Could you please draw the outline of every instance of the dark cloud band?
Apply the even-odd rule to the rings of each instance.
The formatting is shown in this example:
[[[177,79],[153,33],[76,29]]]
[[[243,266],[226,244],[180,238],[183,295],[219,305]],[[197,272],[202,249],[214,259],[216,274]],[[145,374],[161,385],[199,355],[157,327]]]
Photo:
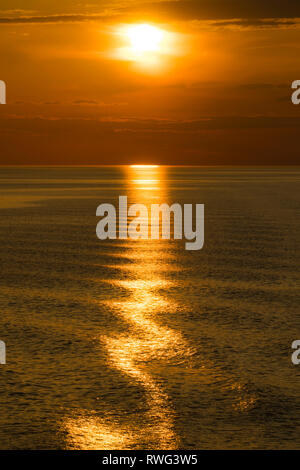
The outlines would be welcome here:
[[[171,0],[170,1],[150,2],[135,2],[132,6],[125,2],[116,6],[106,7],[94,14],[85,14],[81,13],[59,14],[32,16],[19,15],[5,16],[0,17],[0,23],[4,24],[23,23],[44,23],[77,22],[106,20],[109,18],[124,18],[140,17],[145,19],[158,18],[172,20],[243,20],[255,22],[260,19],[291,19],[300,18],[300,0],[289,0],[287,1],[279,0],[200,0]],[[64,7],[65,0],[60,3],[60,9]],[[66,12],[68,6],[66,1]]]

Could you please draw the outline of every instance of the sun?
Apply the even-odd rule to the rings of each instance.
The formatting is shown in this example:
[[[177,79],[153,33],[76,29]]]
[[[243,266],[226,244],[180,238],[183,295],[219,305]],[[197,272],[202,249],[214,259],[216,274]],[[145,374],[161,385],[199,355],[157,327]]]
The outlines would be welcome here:
[[[148,165],[142,164],[134,164],[129,166],[132,168],[143,169],[150,169],[157,168],[160,166],[158,165],[154,165],[146,164]]]
[[[113,31],[116,36],[120,42],[120,46],[113,50],[111,56],[116,59],[134,63],[141,70],[152,73],[161,73],[167,66],[170,62],[170,58],[177,54],[177,33],[171,32],[168,28],[163,29],[154,24],[149,23],[119,24]]]
[[[148,24],[140,24],[129,27],[127,31],[127,35],[131,45],[132,50],[137,53],[152,52],[158,52],[163,38],[163,31],[158,28]]]

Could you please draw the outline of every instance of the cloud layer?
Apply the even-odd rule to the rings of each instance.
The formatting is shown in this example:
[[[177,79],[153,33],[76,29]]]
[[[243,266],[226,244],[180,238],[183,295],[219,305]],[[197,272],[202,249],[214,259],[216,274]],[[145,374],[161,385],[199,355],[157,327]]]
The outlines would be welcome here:
[[[140,1],[119,3],[95,2],[91,1],[88,5],[72,4],[68,0],[45,2],[42,9],[39,1],[33,0],[27,3],[27,8],[20,9],[20,2],[15,0],[10,2],[6,16],[4,8],[0,17],[0,23],[4,24],[21,23],[41,23],[76,22],[122,18],[128,18],[133,15],[143,17],[154,17],[163,19],[184,21],[189,20],[230,20],[243,19],[253,24],[254,20],[270,19],[289,19],[300,18],[300,0],[290,0],[286,2],[279,0],[203,0],[175,0],[148,2]],[[29,14],[33,11],[37,11],[36,15]],[[4,5],[9,2],[3,2]]]

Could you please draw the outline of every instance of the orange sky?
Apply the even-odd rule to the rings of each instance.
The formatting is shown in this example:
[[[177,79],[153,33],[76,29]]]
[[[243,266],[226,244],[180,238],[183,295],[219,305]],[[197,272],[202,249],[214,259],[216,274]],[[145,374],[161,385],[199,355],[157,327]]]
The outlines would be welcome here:
[[[291,82],[300,78],[299,65],[300,39],[300,1],[232,0],[125,1],[102,1],[76,2],[72,1],[0,0],[0,79],[7,83],[7,105],[0,105],[0,164],[101,164],[146,163],[185,164],[300,164],[299,147],[300,107],[291,103]],[[148,64],[119,52],[129,47],[128,38],[120,33],[127,25],[149,23],[166,32],[166,47]]]

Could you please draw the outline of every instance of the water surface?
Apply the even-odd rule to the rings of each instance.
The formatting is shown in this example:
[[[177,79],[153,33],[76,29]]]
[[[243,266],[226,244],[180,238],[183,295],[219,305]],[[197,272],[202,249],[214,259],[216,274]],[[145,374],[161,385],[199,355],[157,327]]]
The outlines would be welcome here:
[[[300,369],[291,364],[291,342],[300,338],[299,292],[300,168],[193,168],[159,167],[155,168],[103,167],[0,168],[0,238],[1,242],[0,305],[0,338],[7,344],[7,366],[0,366],[0,449],[180,449],[300,448]],[[183,241],[163,241],[131,240],[101,241],[96,238],[96,207],[103,202],[118,204],[118,195],[128,195],[129,203],[205,203],[205,245],[202,251],[185,251]]]

